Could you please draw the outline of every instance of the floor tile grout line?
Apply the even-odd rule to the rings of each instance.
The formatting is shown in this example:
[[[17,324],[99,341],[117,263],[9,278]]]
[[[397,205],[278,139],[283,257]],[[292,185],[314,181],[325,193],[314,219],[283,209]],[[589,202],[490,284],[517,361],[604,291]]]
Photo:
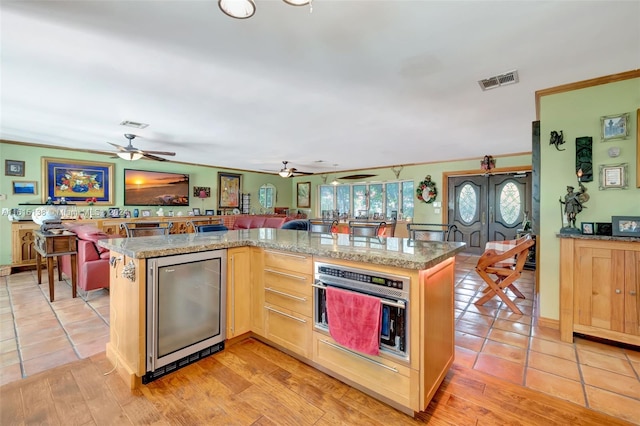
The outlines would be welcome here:
[[[17,320],[14,309],[13,304],[12,295],[10,291],[9,286],[8,278],[4,276],[5,280],[5,287],[7,292],[7,296],[9,300],[9,305],[13,319],[14,337],[13,339],[15,343],[21,374],[22,379],[27,378],[26,372],[24,368],[24,364],[21,351],[20,352],[19,339],[17,325]]]

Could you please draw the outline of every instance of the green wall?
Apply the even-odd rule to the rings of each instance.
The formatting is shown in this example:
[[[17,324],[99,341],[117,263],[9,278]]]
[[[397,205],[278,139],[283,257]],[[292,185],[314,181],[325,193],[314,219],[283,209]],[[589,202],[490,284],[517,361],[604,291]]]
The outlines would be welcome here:
[[[611,215],[629,215],[640,216],[640,189],[636,188],[636,128],[636,111],[640,106],[640,79],[638,78],[557,94],[543,96],[540,101],[541,141],[541,167],[540,234],[538,239],[540,288],[540,317],[559,319],[559,240],[555,234],[563,227],[559,199],[565,196],[567,184],[578,188],[575,172],[575,138],[587,136],[593,137],[593,158],[594,180],[584,184],[590,197],[585,209],[577,216],[577,227],[582,222],[611,222]],[[600,131],[600,117],[617,114],[630,112],[630,134],[629,138],[601,142]],[[628,163],[628,190],[615,189],[599,190],[599,166],[605,164],[615,164]],[[566,143],[560,147],[566,151],[558,151],[548,143],[551,130],[563,131]],[[616,158],[610,158],[607,153],[609,147],[620,147],[622,153]]]
[[[69,160],[85,160],[114,163],[114,206],[131,210],[136,207],[151,209],[154,215],[157,208],[140,206],[124,206],[124,168],[146,170],[176,172],[190,175],[190,186],[211,186],[211,197],[203,201],[195,197],[190,197],[190,207],[173,207],[174,215],[181,211],[186,215],[192,208],[209,209],[217,209],[217,172],[222,171],[242,174],[242,192],[251,194],[251,210],[259,214],[258,188],[263,184],[272,183],[277,189],[277,206],[290,206],[292,202],[291,182],[276,175],[240,171],[204,166],[190,165],[171,162],[161,162],[142,160],[133,163],[106,155],[96,154],[70,150],[45,148],[4,142],[0,142],[0,157],[2,166],[2,180],[0,184],[0,193],[7,196],[7,200],[0,200],[0,208],[3,214],[0,219],[0,264],[11,264],[11,223],[7,219],[5,209],[29,207],[18,205],[22,203],[41,203],[43,194],[41,164],[41,157],[48,157]],[[12,195],[12,185],[13,181],[37,181],[37,195]],[[25,177],[4,176],[4,159],[25,161]],[[165,213],[169,210],[165,207]]]

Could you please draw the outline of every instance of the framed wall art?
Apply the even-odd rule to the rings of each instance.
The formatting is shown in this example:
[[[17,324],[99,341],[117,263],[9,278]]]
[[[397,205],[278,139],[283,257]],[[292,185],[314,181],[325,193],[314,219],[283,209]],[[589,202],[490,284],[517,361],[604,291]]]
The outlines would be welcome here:
[[[600,165],[600,181],[599,188],[600,190],[611,189],[627,189],[627,163],[621,163],[623,164],[607,165]]]
[[[43,203],[49,196],[54,200],[64,197],[68,203],[83,205],[88,205],[87,199],[97,199],[93,204],[100,205],[114,205],[113,196],[114,164],[89,161],[61,159],[42,157],[42,178],[43,186],[42,197]]]
[[[5,160],[5,176],[9,176],[24,177],[25,175],[25,162],[17,160]]]
[[[310,182],[298,182],[297,185],[297,207],[302,208],[310,208],[311,206],[310,202],[311,184]]]
[[[616,139],[626,139],[629,135],[629,120],[630,114],[628,113],[605,116],[601,117],[601,135],[602,141],[606,141]]]
[[[13,195],[37,195],[37,181],[13,181],[12,184]]]
[[[219,208],[240,208],[241,181],[241,176],[243,175],[218,172],[218,202]]]
[[[612,236],[623,236],[640,237],[640,216],[612,216]]]

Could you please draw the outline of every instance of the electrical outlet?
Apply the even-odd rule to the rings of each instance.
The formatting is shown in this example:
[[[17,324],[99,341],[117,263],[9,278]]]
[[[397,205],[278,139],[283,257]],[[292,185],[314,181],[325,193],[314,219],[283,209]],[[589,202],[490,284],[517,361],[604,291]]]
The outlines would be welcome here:
[[[7,199],[7,195],[5,194],[0,194],[0,201],[6,201]]]
[[[434,211],[435,214],[439,214],[441,213],[441,209],[439,208],[435,208]]]

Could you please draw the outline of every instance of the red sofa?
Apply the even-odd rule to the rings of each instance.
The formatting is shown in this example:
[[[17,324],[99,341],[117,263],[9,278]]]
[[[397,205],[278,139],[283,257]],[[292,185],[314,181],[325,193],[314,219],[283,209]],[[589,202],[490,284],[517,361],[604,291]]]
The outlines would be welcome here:
[[[280,228],[286,221],[288,217],[280,216],[267,216],[252,215],[248,216],[240,216],[235,219],[232,230],[244,229],[263,228]]]
[[[78,287],[85,291],[95,290],[101,288],[109,288],[109,250],[98,246],[97,241],[101,239],[107,239],[112,237],[91,225],[72,225],[68,229],[77,234],[77,283]],[[62,257],[61,266],[61,270],[67,277],[71,278],[71,260],[69,255]]]

